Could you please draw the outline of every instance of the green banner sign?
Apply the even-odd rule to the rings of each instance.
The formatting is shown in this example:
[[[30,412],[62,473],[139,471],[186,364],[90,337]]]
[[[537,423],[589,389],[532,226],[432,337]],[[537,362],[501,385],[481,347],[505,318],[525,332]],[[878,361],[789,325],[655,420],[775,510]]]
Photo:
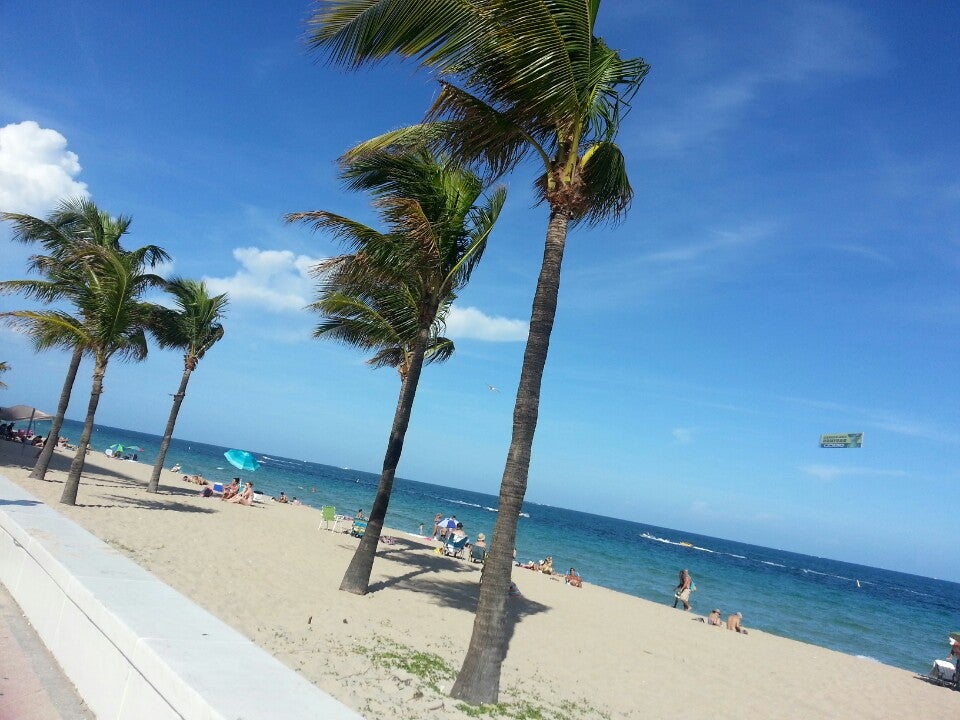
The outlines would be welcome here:
[[[863,437],[863,433],[848,433],[846,434],[829,434],[821,435],[820,444],[820,448],[858,448],[862,447]]]

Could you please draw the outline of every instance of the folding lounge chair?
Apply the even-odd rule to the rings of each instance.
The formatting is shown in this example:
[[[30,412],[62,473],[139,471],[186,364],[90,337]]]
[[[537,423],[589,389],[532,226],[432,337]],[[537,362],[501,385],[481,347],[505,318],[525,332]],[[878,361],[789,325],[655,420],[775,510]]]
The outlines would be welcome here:
[[[367,525],[367,521],[363,520],[359,520],[355,519],[351,528],[350,534],[355,537],[360,538],[364,536]]]
[[[471,562],[478,562],[483,563],[485,560],[486,551],[484,547],[479,547],[476,545],[471,546],[470,558]]]
[[[463,558],[464,550],[469,538],[465,536],[458,541],[452,541],[447,543],[444,547],[444,554],[450,556],[461,558]]]
[[[336,531],[341,518],[342,517],[336,514],[334,506],[323,505],[321,509],[321,524],[318,528],[323,527],[326,529],[331,529],[328,524],[333,521],[333,526],[332,530]]]

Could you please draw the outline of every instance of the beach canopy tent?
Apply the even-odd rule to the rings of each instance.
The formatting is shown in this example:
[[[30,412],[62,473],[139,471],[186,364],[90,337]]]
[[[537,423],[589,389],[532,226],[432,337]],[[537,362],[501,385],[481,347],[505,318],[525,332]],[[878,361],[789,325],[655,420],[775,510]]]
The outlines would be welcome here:
[[[26,420],[30,421],[51,420],[52,416],[42,411],[30,406],[24,405],[16,405],[11,407],[0,408],[0,421],[6,422]]]
[[[27,430],[31,430],[34,422],[44,420],[51,420],[52,416],[49,414],[30,406],[24,405],[16,405],[11,407],[0,408],[0,421],[4,422],[28,420],[28,425]]]

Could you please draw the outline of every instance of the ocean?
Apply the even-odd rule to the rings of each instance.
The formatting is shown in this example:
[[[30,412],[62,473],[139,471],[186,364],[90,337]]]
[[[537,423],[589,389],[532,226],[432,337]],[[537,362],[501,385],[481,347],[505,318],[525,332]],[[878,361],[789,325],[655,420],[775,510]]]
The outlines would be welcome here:
[[[743,613],[744,626],[892,665],[917,673],[927,673],[934,658],[947,657],[947,633],[960,629],[960,584],[700,535],[684,531],[526,502],[518,524],[517,560],[538,560],[552,554],[556,570],[576,567],[586,582],[671,606],[679,569],[689,568],[697,588],[691,599],[694,612],[705,615],[713,608]],[[217,482],[237,475],[255,482],[256,489],[274,497],[282,491],[310,506],[335,505],[339,513],[368,512],[376,492],[379,474],[277,456],[248,446],[262,464],[254,474],[235,471],[222,455],[228,448],[174,438],[166,457],[167,468],[178,462],[185,474],[199,474]],[[457,516],[472,539],[481,532],[492,535],[498,499],[493,495],[399,478],[395,480],[386,527],[417,534],[421,523],[429,535],[435,513]],[[97,425],[90,446],[100,452],[115,443],[139,447],[139,462],[152,464],[160,445],[160,436]],[[67,420],[61,433],[76,442],[83,424]],[[525,570],[517,570],[514,578],[522,590]],[[50,423],[39,423],[37,431],[45,435]]]

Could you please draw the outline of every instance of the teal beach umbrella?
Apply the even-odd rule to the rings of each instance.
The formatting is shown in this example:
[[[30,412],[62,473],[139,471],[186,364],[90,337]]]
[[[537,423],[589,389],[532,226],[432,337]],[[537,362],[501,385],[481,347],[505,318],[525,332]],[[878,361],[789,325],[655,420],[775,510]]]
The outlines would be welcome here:
[[[236,468],[243,471],[256,471],[260,466],[256,459],[251,453],[236,449],[232,449],[225,452],[224,455],[228,462]]]

